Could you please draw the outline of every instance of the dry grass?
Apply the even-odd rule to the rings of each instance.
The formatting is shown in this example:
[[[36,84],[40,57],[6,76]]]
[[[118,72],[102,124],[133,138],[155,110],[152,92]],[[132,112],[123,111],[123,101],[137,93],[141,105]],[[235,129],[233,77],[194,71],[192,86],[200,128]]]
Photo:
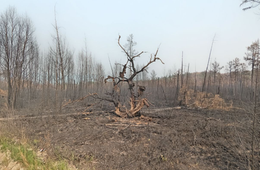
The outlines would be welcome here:
[[[231,101],[228,103],[222,98],[217,94],[215,94],[197,91],[195,92],[194,90],[183,87],[184,88],[180,89],[180,94],[178,99],[181,105],[184,105],[190,108],[205,108],[210,109],[227,110],[227,111],[232,108],[233,108],[233,102]]]

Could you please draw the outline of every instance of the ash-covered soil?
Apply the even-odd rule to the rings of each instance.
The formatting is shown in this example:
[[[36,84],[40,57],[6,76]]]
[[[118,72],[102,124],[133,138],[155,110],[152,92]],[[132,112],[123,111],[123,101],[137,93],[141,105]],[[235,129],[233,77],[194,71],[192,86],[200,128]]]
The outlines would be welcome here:
[[[250,151],[251,139],[250,131],[251,123],[249,115],[240,109],[226,111],[175,109],[166,109],[148,109],[143,111],[141,117],[129,119],[120,118],[111,113],[93,110],[85,114],[69,113],[69,111],[62,116],[48,116],[49,114],[36,117],[22,117],[12,120],[12,125],[20,130],[19,133],[28,137],[33,140],[36,148],[43,149],[50,156],[66,159],[80,169],[132,169],[181,169],[185,170],[190,169],[247,169],[250,164],[251,155]],[[8,121],[1,120],[0,123],[7,126]]]

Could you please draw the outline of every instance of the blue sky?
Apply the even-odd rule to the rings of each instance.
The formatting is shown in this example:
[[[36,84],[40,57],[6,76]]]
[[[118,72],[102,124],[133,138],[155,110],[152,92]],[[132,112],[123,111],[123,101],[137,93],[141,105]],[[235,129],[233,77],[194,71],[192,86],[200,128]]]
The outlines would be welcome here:
[[[54,44],[51,37],[54,33],[54,8],[56,5],[56,11],[57,21],[62,35],[66,37],[66,41],[75,54],[75,62],[77,62],[77,55],[79,51],[85,47],[86,42],[88,50],[96,60],[104,64],[107,71],[109,72],[109,67],[108,54],[112,62],[125,62],[125,58],[117,44],[118,35],[122,35],[122,44],[125,44],[128,35],[133,33],[134,39],[137,43],[136,50],[149,52],[136,61],[141,65],[149,61],[150,53],[154,53],[160,44],[160,50],[158,56],[165,62],[165,66],[158,62],[150,66],[150,72],[153,68],[160,76],[168,74],[169,70],[175,71],[180,68],[182,50],[184,53],[184,65],[190,64],[190,71],[201,71],[205,70],[212,39],[216,33],[216,39],[212,53],[212,61],[215,60],[224,66],[229,61],[237,57],[242,60],[248,46],[260,37],[260,9],[255,9],[244,11],[240,6],[241,0],[185,0],[181,1],[173,0],[130,0],[95,0],[41,0],[9,0],[1,2],[0,11],[2,13],[10,6],[15,6],[19,14],[27,14],[31,19],[35,28],[35,35],[43,52],[47,52],[48,47]]]

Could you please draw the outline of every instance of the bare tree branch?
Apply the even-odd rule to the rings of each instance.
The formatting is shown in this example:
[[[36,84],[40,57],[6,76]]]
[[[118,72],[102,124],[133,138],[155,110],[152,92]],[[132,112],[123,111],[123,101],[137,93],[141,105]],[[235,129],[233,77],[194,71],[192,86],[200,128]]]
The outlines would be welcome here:
[[[125,47],[124,49],[120,43],[121,36],[119,34],[118,43],[118,44],[125,53],[127,56],[129,60],[131,58],[127,51],[126,52]]]
[[[258,7],[260,4],[260,0],[243,0],[241,4],[239,5],[242,6],[246,4],[251,4],[247,7],[243,8],[243,10],[248,10],[249,9]]]
[[[128,79],[133,79],[136,75],[142,72],[151,64],[155,62],[156,62],[156,60],[162,61],[160,62],[163,64],[165,63],[159,58],[157,56],[159,49],[158,47],[157,50],[155,54],[153,55],[155,56],[151,55],[150,61],[138,71],[137,71]]]

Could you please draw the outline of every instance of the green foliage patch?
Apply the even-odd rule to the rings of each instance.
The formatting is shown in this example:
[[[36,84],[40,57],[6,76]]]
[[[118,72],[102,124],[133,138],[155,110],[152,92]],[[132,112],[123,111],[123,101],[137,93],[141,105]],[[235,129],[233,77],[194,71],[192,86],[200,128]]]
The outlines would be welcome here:
[[[66,162],[62,160],[58,161],[49,160],[43,161],[37,157],[36,153],[30,148],[28,144],[24,144],[16,143],[10,139],[6,138],[1,138],[0,136],[0,142],[1,148],[0,148],[2,152],[9,152],[12,159],[13,160],[18,162],[29,170],[33,170],[37,169],[42,170],[68,170],[68,166]]]

